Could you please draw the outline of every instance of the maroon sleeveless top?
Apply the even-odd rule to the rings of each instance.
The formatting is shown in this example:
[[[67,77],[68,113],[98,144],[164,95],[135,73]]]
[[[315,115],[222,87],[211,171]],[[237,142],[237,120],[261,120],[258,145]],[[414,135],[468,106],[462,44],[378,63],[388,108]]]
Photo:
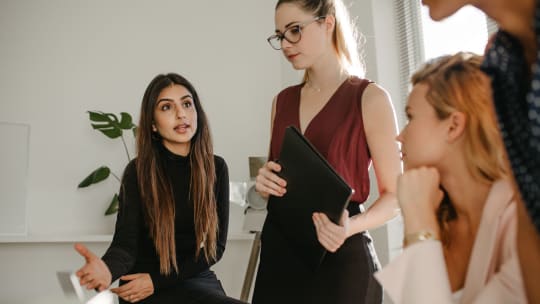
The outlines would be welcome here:
[[[305,130],[304,135],[317,149],[340,175],[355,191],[351,200],[360,203],[364,203],[369,194],[369,179],[368,170],[371,163],[371,159],[364,130],[361,105],[363,91],[371,81],[355,77],[351,77],[342,83],[320,111],[313,118]],[[276,104],[270,148],[270,160],[278,159],[286,127],[295,126],[300,130],[299,112],[300,100],[300,94],[303,83],[285,89],[278,94]]]

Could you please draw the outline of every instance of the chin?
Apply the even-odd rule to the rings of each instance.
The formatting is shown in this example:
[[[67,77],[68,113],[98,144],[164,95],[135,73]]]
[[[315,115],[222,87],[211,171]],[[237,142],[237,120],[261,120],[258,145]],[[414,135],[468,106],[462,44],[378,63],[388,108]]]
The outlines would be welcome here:
[[[440,3],[436,4],[431,3],[426,3],[426,1],[423,1],[424,7],[425,5],[428,9],[430,18],[435,21],[441,21],[451,16],[464,6],[465,5],[456,4],[455,6],[452,4],[445,5]]]
[[[304,69],[308,68],[303,65],[299,63],[295,63],[291,62],[291,64],[294,70],[306,70]]]
[[[443,20],[449,17],[451,15],[449,14],[436,14],[438,13],[433,10],[430,10],[429,12],[430,18],[434,21],[438,22]]]

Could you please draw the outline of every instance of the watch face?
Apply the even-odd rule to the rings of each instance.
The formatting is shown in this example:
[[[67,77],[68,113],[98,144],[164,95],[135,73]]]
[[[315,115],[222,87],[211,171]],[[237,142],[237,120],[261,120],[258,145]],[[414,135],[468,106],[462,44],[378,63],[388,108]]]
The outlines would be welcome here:
[[[267,201],[256,191],[255,186],[256,185],[252,185],[248,190],[246,197],[247,202],[250,207],[254,209],[265,209],[267,204]]]

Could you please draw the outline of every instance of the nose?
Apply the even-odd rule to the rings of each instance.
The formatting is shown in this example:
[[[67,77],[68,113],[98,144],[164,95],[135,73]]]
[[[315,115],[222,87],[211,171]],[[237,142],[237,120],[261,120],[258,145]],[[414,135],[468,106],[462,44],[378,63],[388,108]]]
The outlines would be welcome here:
[[[283,49],[291,47],[292,45],[287,39],[283,38],[280,42],[281,47],[282,51]]]
[[[186,109],[184,109],[181,105],[177,107],[177,111],[176,112],[177,118],[185,118],[186,116]]]

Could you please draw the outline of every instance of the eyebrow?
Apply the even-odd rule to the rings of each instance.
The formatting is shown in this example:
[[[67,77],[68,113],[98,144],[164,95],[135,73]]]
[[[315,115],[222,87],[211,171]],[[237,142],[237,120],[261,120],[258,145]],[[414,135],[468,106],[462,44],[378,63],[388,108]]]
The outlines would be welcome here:
[[[174,100],[170,98],[162,98],[158,100],[156,104],[158,104],[163,101],[175,102],[174,101]],[[179,99],[182,100],[189,98],[193,99],[193,97],[189,94],[183,96]]]
[[[298,21],[294,21],[292,22],[291,22],[285,25],[285,30],[286,30],[294,24],[297,23],[301,23]],[[276,28],[275,33],[281,33],[279,29],[277,29]]]

